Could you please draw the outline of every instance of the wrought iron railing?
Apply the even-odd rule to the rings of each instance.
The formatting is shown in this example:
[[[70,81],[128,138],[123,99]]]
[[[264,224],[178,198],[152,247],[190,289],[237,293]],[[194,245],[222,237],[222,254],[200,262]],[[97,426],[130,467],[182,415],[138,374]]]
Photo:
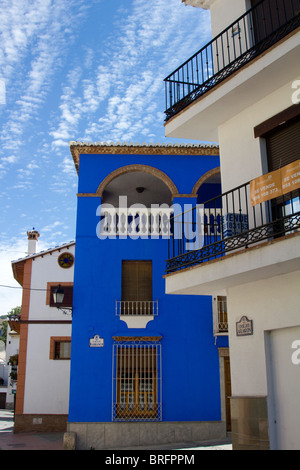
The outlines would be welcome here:
[[[161,371],[162,369],[161,344],[153,342],[143,342],[141,341],[137,343],[129,342],[124,343],[120,342],[113,345],[113,362],[112,421],[162,421],[162,384]]]
[[[249,62],[294,30],[300,26],[300,0],[261,0],[259,3],[245,13],[179,67],[165,79],[166,113],[166,121],[172,117]]]
[[[171,234],[168,244],[168,259],[166,265],[166,272],[169,273],[223,256],[228,253],[251,245],[283,236],[300,230],[300,190],[298,189],[277,198],[252,206],[250,198],[250,183],[247,183],[180,214],[175,215],[171,219]]]

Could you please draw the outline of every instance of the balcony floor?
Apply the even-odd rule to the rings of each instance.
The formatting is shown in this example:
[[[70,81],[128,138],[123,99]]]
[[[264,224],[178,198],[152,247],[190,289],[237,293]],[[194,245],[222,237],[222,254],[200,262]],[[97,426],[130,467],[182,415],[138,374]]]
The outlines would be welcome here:
[[[300,231],[281,238],[256,245],[207,262],[203,264],[165,275],[165,288],[166,294],[199,295],[225,295],[228,288],[248,283],[273,277],[300,270]]]

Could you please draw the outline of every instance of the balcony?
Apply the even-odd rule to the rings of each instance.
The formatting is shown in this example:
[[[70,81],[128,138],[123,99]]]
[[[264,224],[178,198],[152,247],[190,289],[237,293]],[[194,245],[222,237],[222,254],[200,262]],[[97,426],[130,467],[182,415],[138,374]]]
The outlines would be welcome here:
[[[116,316],[158,316],[158,301],[143,300],[137,301],[125,300],[127,301],[120,301],[116,300]]]
[[[293,0],[289,1],[277,0],[262,0],[256,6],[249,10],[167,77],[165,79],[166,113],[166,122],[174,116],[245,66],[288,35],[300,26],[299,2]]]
[[[169,238],[170,228],[170,219],[172,212],[172,208],[153,207],[150,209],[138,204],[134,206],[121,208],[108,207],[104,204],[100,207],[98,215],[101,217],[97,230],[98,237],[102,239],[111,238],[128,238],[135,239],[140,238],[144,239]]]
[[[300,231],[300,188],[272,199],[262,202],[253,205],[249,182],[195,207],[188,211],[171,217],[171,235],[169,240],[168,255],[166,266],[166,273],[168,274],[205,263],[212,260],[220,258],[231,253],[236,253],[253,245],[259,245],[263,242],[275,240]]]
[[[122,301],[116,300],[115,310],[116,316],[126,323],[128,328],[146,328],[147,324],[157,316],[158,316],[158,300],[154,301],[150,300],[128,300]]]

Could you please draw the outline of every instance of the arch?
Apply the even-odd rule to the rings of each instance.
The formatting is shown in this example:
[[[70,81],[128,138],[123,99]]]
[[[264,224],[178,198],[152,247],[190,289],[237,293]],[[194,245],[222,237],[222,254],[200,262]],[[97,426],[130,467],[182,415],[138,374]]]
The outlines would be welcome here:
[[[142,172],[150,174],[158,178],[165,183],[165,184],[169,189],[173,197],[178,194],[178,190],[176,186],[173,182],[165,173],[158,169],[150,166],[139,164],[135,164],[133,165],[128,165],[117,169],[112,172],[102,181],[97,190],[96,194],[101,197],[102,197],[104,190],[109,183],[116,178],[121,175],[132,172]]]
[[[216,168],[210,170],[201,176],[196,183],[193,188],[192,193],[193,195],[197,196],[197,194],[200,188],[207,180],[213,176],[220,174],[220,167],[216,167]]]

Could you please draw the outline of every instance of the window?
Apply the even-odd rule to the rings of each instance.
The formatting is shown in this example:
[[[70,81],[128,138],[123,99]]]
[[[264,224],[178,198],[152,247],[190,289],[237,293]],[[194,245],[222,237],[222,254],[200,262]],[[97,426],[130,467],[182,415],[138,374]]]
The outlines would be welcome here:
[[[228,327],[227,304],[227,297],[225,296],[217,296],[213,298],[213,312],[214,334],[216,335],[227,334],[228,332]]]
[[[300,143],[300,118],[299,117],[280,125],[265,135],[267,148],[268,168],[269,172],[277,170],[299,159]]]
[[[122,261],[122,282],[121,315],[153,315],[152,288],[152,261],[141,261],[132,260],[128,261]]]
[[[71,357],[71,338],[69,337],[51,337],[50,340],[50,356],[49,356],[51,360],[69,360]]]
[[[161,355],[161,345],[156,343],[128,343],[122,343],[114,344],[113,348],[114,360],[113,385],[113,421],[156,421],[161,420],[161,377],[160,379],[161,367],[160,361]]]
[[[267,155],[268,172],[276,171],[298,160],[300,149],[300,109],[299,105],[293,105],[254,128],[254,135],[265,139]],[[293,218],[299,207],[299,190],[295,190],[290,193],[285,194],[272,200],[265,206],[270,215],[270,221],[278,221],[273,227],[275,237],[288,233],[286,223],[293,231]],[[285,221],[281,220],[285,217]]]
[[[265,136],[267,149],[268,167],[269,171],[275,171],[299,159],[300,143],[300,118],[298,115],[297,117],[288,121],[272,130]],[[299,190],[275,199],[271,201],[271,206],[272,216],[274,220],[282,218],[296,213],[299,207]],[[278,225],[279,236],[281,236],[283,231],[286,232],[286,228],[281,225]]]

